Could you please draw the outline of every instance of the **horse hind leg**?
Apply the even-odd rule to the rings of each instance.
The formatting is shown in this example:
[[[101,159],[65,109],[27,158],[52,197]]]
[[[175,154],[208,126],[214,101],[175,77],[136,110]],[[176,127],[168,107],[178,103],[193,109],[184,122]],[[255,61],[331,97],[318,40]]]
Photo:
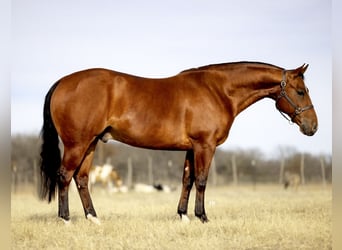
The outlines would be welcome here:
[[[58,173],[58,217],[62,218],[65,223],[68,223],[70,219],[69,206],[68,193],[69,185],[71,181],[73,173],[73,171],[68,170],[62,165]]]
[[[69,205],[69,201],[68,196],[69,186],[72,179],[74,173],[77,168],[82,160],[83,155],[81,150],[77,147],[73,147],[69,148],[64,146],[64,153],[61,167],[57,173],[58,177],[57,181],[58,185],[58,217],[62,218],[66,223],[70,221]]]
[[[91,145],[86,153],[85,157],[80,166],[77,170],[74,175],[74,180],[75,180],[80,197],[84,210],[86,218],[93,222],[94,223],[100,225],[100,221],[98,220],[96,212],[93,205],[89,191],[89,187],[88,183],[89,179],[89,171],[92,165],[96,143],[98,143],[96,139]]]
[[[182,185],[182,190],[178,206],[178,214],[179,214],[182,221],[187,223],[189,222],[189,218],[187,216],[188,202],[191,189],[193,185],[194,179],[194,155],[192,150],[188,150],[186,154],[186,157],[184,165]]]

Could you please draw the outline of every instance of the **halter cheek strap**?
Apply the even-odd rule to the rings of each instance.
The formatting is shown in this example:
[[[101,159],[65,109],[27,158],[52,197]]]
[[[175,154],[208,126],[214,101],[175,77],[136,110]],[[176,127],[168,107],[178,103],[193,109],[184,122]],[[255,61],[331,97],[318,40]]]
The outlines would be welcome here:
[[[304,107],[302,108],[295,104],[287,94],[285,90],[286,84],[287,86],[286,79],[286,70],[284,70],[282,76],[282,80],[280,84],[281,88],[281,90],[277,98],[276,102],[276,106],[278,110],[284,118],[285,117],[288,121],[292,122],[296,116],[300,114],[305,111],[313,108],[313,106],[312,104]],[[289,115],[291,119],[288,118],[283,111],[282,112],[278,106],[278,103],[281,98],[285,98],[288,102],[294,109],[294,111],[292,114],[288,114],[288,117]]]

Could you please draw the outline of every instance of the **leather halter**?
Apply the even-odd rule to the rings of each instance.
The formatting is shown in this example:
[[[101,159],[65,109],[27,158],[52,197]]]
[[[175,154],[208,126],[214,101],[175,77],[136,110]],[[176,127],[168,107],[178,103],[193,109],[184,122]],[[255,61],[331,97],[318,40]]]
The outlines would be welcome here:
[[[293,122],[293,121],[295,117],[303,112],[313,108],[314,107],[312,104],[304,107],[302,108],[294,103],[291,99],[287,94],[285,90],[286,84],[287,86],[286,79],[286,70],[283,70],[282,80],[280,84],[281,88],[281,90],[276,100],[276,107],[283,117],[285,117],[288,121]],[[286,114],[291,118],[290,120],[285,114],[285,112],[281,111],[279,107],[278,108],[278,103],[281,98],[285,98],[290,105],[294,108],[294,112],[290,114]]]

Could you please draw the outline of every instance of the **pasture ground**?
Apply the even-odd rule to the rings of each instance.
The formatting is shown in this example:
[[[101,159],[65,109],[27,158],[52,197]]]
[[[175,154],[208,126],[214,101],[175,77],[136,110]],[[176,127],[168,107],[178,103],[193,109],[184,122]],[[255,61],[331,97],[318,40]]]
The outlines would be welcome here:
[[[94,205],[102,224],[98,226],[85,219],[78,194],[70,193],[70,209],[72,224],[66,225],[57,218],[57,201],[48,204],[39,200],[32,192],[23,192],[11,195],[11,249],[18,249],[321,249],[332,249],[332,194],[331,187],[313,186],[300,187],[298,191],[290,190],[284,191],[281,186],[231,187],[231,186],[215,188],[208,185],[206,195],[206,210],[210,223],[202,224],[194,215],[194,204],[195,188],[191,193],[189,205],[190,224],[181,223],[176,212],[180,190],[170,193],[118,193],[109,195],[101,190],[95,190],[92,196]]]

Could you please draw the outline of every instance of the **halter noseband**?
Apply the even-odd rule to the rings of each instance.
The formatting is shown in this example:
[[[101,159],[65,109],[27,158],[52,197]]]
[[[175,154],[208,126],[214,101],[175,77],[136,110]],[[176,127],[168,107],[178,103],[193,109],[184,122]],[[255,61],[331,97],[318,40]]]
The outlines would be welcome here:
[[[276,107],[282,116],[286,118],[289,122],[292,122],[296,116],[300,114],[305,111],[313,108],[313,106],[312,104],[304,107],[302,108],[295,104],[287,94],[285,90],[286,84],[286,70],[283,70],[282,79],[281,84],[280,82],[281,90],[276,101]],[[283,111],[280,110],[278,106],[278,101],[283,97],[287,100],[290,105],[294,108],[294,112],[293,113],[288,115],[291,119],[288,118]]]

